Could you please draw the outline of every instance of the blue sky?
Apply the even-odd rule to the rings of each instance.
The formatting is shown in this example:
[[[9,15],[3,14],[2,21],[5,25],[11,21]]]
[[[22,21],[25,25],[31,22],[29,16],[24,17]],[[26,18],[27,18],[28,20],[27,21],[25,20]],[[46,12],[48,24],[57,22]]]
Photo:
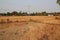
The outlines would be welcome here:
[[[55,2],[58,0],[0,0],[0,12],[9,12],[16,11],[20,12],[18,11],[31,12],[44,12],[42,11],[51,12],[60,12],[60,6]]]

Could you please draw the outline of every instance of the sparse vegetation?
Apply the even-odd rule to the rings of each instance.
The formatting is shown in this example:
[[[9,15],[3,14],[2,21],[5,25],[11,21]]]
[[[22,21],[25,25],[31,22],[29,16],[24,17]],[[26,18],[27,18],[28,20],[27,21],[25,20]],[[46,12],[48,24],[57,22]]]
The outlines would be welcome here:
[[[0,23],[0,40],[60,40],[59,36],[60,38],[60,22],[59,18],[60,18],[59,16],[12,16],[6,17],[8,16],[2,16],[1,18],[0,16],[0,20],[3,22],[7,21],[11,21],[11,23],[7,22],[8,23],[2,23],[4,24]]]

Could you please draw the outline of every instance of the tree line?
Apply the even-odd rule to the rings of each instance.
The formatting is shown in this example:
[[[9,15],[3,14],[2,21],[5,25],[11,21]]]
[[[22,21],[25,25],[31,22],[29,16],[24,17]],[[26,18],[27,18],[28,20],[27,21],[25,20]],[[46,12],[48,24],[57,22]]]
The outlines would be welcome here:
[[[49,16],[47,15],[51,14],[55,16],[60,14],[60,12],[58,13],[49,13],[43,12],[39,13],[41,12],[32,13],[22,12],[12,11],[14,12],[9,13],[11,12],[4,13],[0,13],[0,16]]]

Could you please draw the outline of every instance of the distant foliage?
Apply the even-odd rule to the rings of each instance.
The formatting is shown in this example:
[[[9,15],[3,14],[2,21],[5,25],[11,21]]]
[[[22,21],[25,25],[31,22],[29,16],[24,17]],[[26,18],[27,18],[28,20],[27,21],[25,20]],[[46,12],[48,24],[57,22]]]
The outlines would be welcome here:
[[[4,13],[0,13],[0,16],[46,16],[51,15],[56,16],[60,15],[60,12],[56,13],[49,13],[43,12],[39,13],[41,12],[31,13],[23,12],[19,11],[21,12],[14,11],[13,12],[9,13],[11,12]]]
[[[57,2],[60,6],[60,0],[57,0]]]

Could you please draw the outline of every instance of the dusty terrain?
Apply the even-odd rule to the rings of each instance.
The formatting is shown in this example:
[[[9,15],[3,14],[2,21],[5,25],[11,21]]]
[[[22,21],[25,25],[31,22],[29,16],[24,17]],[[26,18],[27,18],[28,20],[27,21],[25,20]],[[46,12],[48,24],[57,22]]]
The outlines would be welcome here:
[[[7,17],[8,16],[4,17],[0,17],[0,40],[60,40],[60,17],[58,16],[11,16]]]

